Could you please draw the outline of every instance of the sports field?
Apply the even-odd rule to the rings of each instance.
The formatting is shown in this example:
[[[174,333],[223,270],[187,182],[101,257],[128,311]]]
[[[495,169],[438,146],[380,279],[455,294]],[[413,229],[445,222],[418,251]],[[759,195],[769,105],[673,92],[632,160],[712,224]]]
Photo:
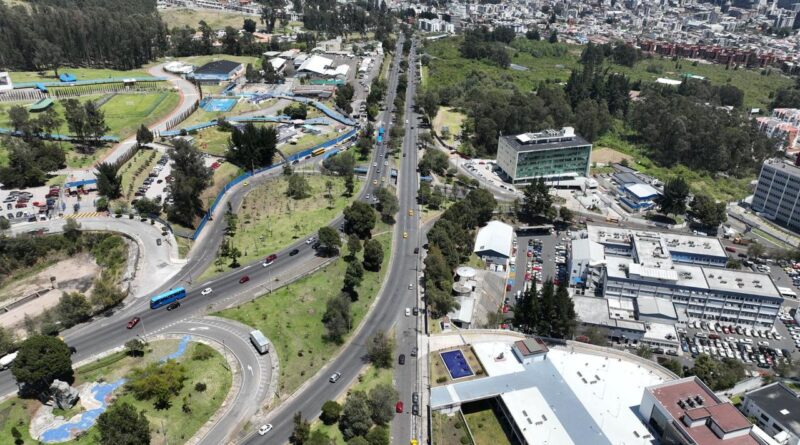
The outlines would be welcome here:
[[[106,122],[110,129],[109,133],[123,138],[135,133],[136,129],[141,125],[150,125],[158,121],[176,107],[180,99],[178,93],[168,92],[159,92],[143,94],[117,94],[100,108],[105,114]]]
[[[112,77],[113,78],[149,77],[150,75],[145,69],[124,71],[108,69],[78,68],[60,68],[59,74],[69,73],[75,76],[77,80],[92,80]],[[54,71],[50,70],[41,73],[36,71],[28,71],[10,72],[12,82],[53,82],[58,80]]]

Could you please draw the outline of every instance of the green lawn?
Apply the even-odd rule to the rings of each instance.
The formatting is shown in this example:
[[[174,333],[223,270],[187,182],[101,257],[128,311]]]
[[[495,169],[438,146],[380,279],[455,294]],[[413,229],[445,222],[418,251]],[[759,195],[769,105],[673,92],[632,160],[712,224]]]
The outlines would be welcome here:
[[[270,181],[249,193],[245,198],[240,209],[237,213],[239,220],[238,228],[232,242],[243,254],[240,262],[244,264],[280,250],[298,238],[309,236],[333,219],[351,202],[352,198],[343,196],[345,189],[343,178],[317,175],[305,176],[310,188],[309,197],[301,200],[295,200],[286,196],[288,180],[282,176]],[[327,198],[326,184],[327,180],[333,183],[333,206]]]
[[[198,131],[192,135],[195,139],[195,146],[200,150],[207,153],[218,156],[224,156],[227,150],[231,133],[222,130],[215,126]]]
[[[184,443],[217,411],[229,391],[232,381],[232,376],[222,355],[215,351],[211,359],[203,361],[191,360],[192,353],[198,343],[191,343],[187,348],[186,353],[179,360],[186,368],[188,378],[179,394],[172,399],[173,403],[169,408],[161,410],[154,409],[152,401],[136,400],[131,394],[127,394],[121,389],[114,393],[117,397],[114,403],[124,401],[143,411],[150,422],[152,445],[163,445],[167,443]],[[142,366],[176,350],[178,340],[166,340],[152,343],[144,358],[132,358],[119,353],[87,365],[76,370],[76,385],[101,378],[107,381],[114,381],[125,376],[132,368]],[[16,427],[25,443],[35,443],[29,434],[28,425],[32,416],[41,405],[38,401],[21,399],[14,397],[0,404],[0,437],[11,438],[11,428]],[[82,445],[100,444],[96,429],[92,428],[83,437],[68,443]],[[184,396],[188,397],[191,414],[185,414],[182,409],[182,401]],[[194,387],[200,381],[208,386],[204,392],[197,392]],[[166,429],[166,435],[162,429],[162,424]]]
[[[280,145],[279,150],[286,156],[302,151],[315,146],[329,140],[333,139],[339,135],[335,131],[333,132],[323,133],[315,135],[306,133],[298,139],[296,143],[289,143]]]
[[[475,445],[511,445],[511,441],[504,430],[497,416],[493,410],[489,401],[482,401],[480,402],[467,404],[462,407],[465,419],[473,435]]]
[[[175,60],[179,60],[185,63],[200,66],[212,61],[221,60],[228,60],[246,64],[251,63],[255,69],[261,67],[260,61],[261,59],[257,57],[247,56],[237,56],[222,54],[215,54],[213,55],[208,55],[184,57],[175,58]],[[202,90],[206,91],[205,85]]]
[[[469,445],[474,443],[469,438],[469,434],[466,429],[466,426],[460,411],[450,416],[436,412],[432,414],[432,443],[439,445]]]
[[[152,76],[144,69],[125,71],[106,69],[82,68],[69,68],[63,67],[59,69],[59,74],[68,73],[76,76],[77,80],[90,80],[106,78],[118,78],[147,77]],[[44,76],[40,76],[39,72],[31,71],[10,72],[12,82],[50,82],[59,81],[54,72],[51,70],[44,72]]]
[[[228,26],[231,26],[238,30],[242,28],[244,19],[249,18],[259,22],[259,17],[240,13],[223,11],[199,10],[180,8],[165,8],[158,11],[162,18],[169,28],[188,26],[197,30],[201,20],[205,21],[211,29],[223,29]]]
[[[212,185],[201,193],[201,201],[205,204],[205,208],[208,209],[224,186],[244,172],[237,166],[227,162],[225,162],[213,172],[213,180]]]
[[[340,256],[332,264],[317,272],[272,293],[236,307],[222,311],[218,315],[236,320],[261,330],[272,342],[279,357],[280,373],[279,393],[282,398],[291,394],[304,382],[322,368],[339,349],[337,345],[326,341],[323,337],[325,332],[321,319],[325,311],[327,300],[339,294],[347,263]],[[391,232],[374,237],[382,243],[384,250],[384,260],[380,273],[366,272],[358,291],[359,299],[352,304],[353,330],[359,325],[379,290],[391,255]],[[387,226],[379,224],[377,233],[388,230]]]
[[[180,96],[173,92],[154,92],[145,94],[118,94],[104,104],[101,108],[105,114],[107,124],[110,128],[109,134],[124,138],[133,134],[143,124],[148,126],[158,121],[174,109],[180,101]]]

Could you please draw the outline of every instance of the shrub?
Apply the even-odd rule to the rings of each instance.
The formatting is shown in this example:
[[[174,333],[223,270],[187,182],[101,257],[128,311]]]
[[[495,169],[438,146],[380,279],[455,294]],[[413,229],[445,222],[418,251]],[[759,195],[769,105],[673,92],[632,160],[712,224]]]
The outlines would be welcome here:
[[[447,377],[443,376],[441,376],[436,379],[437,384],[438,383],[443,383],[447,381]]]
[[[198,392],[203,392],[207,389],[207,385],[203,382],[199,382],[195,384],[195,390]]]
[[[207,345],[200,343],[196,344],[193,352],[192,359],[195,360],[204,361],[209,359],[213,356],[214,352],[213,348]]]

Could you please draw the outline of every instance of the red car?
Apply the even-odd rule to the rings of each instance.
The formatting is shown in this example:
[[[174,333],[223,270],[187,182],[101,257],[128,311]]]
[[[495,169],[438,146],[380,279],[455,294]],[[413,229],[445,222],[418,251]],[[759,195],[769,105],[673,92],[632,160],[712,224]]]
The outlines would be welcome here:
[[[505,304],[507,305],[503,305],[502,310],[503,313],[508,313],[510,309],[509,305]]]
[[[242,284],[248,282],[250,279],[248,275],[247,275],[240,277],[239,283]]]
[[[395,406],[397,414],[398,413],[403,413],[403,410],[404,406],[402,401],[398,401]]]
[[[137,325],[140,321],[141,320],[140,317],[133,317],[127,324],[127,329],[131,329]]]

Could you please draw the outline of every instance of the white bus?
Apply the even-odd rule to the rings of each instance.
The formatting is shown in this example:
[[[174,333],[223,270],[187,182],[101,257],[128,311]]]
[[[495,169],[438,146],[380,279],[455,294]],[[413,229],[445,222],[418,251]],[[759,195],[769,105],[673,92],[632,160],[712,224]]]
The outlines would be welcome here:
[[[798,298],[796,292],[794,292],[791,288],[783,287],[778,287],[777,289],[782,296],[786,298],[791,298],[796,299]]]

